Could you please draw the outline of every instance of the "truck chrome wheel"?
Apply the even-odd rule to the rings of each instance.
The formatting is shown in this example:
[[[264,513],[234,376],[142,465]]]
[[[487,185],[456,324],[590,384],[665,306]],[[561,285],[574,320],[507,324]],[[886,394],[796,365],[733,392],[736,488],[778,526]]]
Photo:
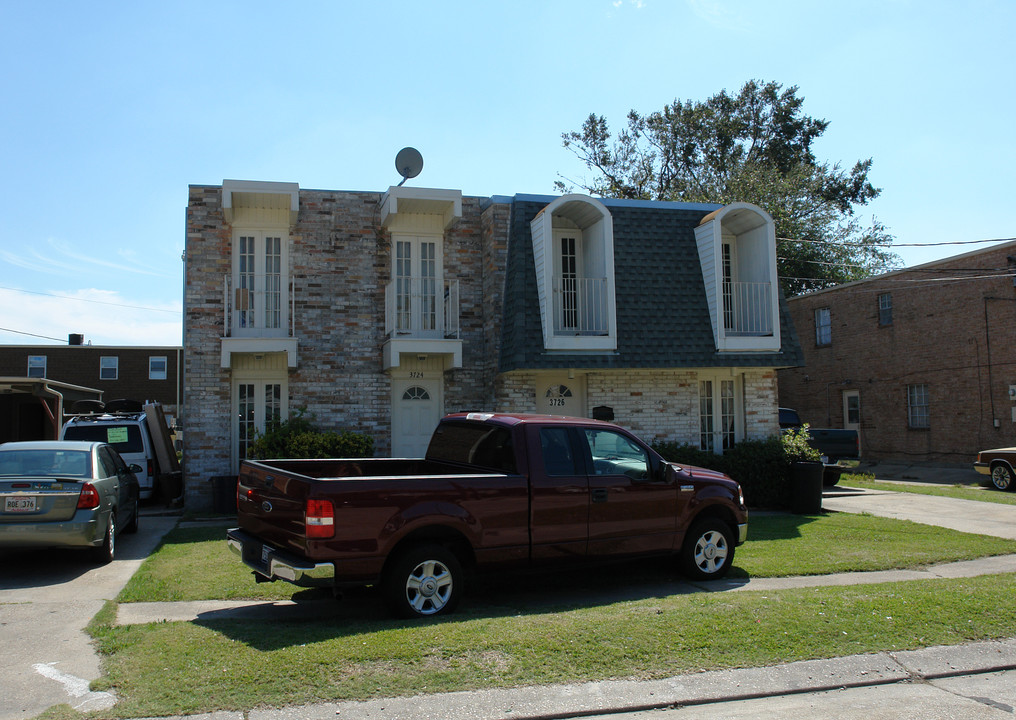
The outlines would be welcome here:
[[[406,580],[406,595],[407,601],[420,615],[429,615],[439,613],[447,604],[454,588],[452,574],[444,564],[436,560],[427,560],[417,565]]]
[[[731,530],[723,521],[715,518],[705,518],[694,523],[686,535],[680,553],[681,562],[685,574],[695,579],[715,579],[725,575],[733,562],[735,547]]]
[[[454,553],[441,545],[429,545],[410,549],[399,556],[388,573],[384,585],[384,590],[388,604],[393,613],[402,617],[428,617],[451,611],[457,603],[464,583],[462,567]]]
[[[722,533],[714,530],[706,533],[699,538],[696,542],[694,553],[695,563],[704,573],[713,574],[723,566],[727,558],[727,542]]]

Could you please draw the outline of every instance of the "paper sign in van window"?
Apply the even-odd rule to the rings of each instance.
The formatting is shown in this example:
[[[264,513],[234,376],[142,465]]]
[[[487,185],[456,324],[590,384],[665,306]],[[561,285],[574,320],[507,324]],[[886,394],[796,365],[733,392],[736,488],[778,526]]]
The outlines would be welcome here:
[[[107,429],[107,443],[111,444],[124,443],[128,441],[128,429],[125,427],[111,427]]]

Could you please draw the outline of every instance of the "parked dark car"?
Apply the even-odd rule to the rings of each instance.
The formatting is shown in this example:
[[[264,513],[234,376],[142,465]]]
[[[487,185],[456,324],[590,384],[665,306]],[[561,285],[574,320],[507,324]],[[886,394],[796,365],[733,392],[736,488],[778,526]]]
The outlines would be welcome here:
[[[0,548],[29,548],[52,547],[86,548],[94,562],[107,563],[114,559],[117,535],[121,532],[136,532],[138,528],[140,489],[135,473],[142,471],[138,465],[128,466],[112,447],[104,443],[72,441],[31,441],[0,444]]]
[[[844,460],[849,461],[860,459],[859,433],[855,430],[845,429],[815,428],[809,425],[808,430],[810,438],[807,443],[819,452],[825,468],[823,480],[824,487],[836,486],[844,469],[839,463]],[[796,410],[782,407],[778,409],[781,430],[798,429],[804,425]]]
[[[1014,483],[1014,468],[1016,468],[1016,447],[1009,447],[982,451],[978,453],[974,466],[975,470],[982,474],[989,475],[992,484],[996,489],[1012,491],[1016,490]]]

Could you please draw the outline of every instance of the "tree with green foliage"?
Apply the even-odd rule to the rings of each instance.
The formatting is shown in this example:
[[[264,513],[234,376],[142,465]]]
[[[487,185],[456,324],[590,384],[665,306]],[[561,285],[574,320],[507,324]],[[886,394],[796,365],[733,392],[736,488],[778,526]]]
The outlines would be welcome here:
[[[859,161],[849,170],[817,160],[811,148],[829,124],[804,114],[797,86],[784,89],[779,83],[751,80],[735,96],[724,90],[702,102],[676,100],[661,110],[645,115],[630,110],[626,127],[613,140],[605,118],[591,113],[578,132],[563,133],[563,142],[595,175],[591,181],[573,183],[590,194],[614,198],[720,203],[751,202],[768,211],[775,221],[779,272],[785,293],[797,294],[865,277],[899,267],[899,258],[888,249],[894,239],[877,219],[864,228],[854,212],[881,193],[868,178],[873,160]],[[569,192],[571,187],[558,180],[558,191]]]

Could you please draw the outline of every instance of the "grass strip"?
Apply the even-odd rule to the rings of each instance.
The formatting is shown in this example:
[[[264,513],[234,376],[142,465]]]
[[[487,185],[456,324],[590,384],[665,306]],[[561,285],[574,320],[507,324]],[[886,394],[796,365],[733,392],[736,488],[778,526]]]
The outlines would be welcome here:
[[[846,487],[894,492],[920,494],[1001,504],[1016,505],[1016,493],[1008,492],[1002,492],[992,489],[959,485],[937,485],[915,484],[904,481],[892,482],[873,480],[870,475],[844,474],[837,485]]]
[[[1008,609],[1016,591],[1016,574],[984,577],[760,592],[674,594],[548,610],[506,609],[494,604],[473,601],[457,615],[425,622],[395,622],[370,614],[347,617],[327,612],[314,621],[268,623],[227,620],[115,627],[103,613],[89,627],[104,658],[105,676],[94,689],[115,690],[121,700],[110,713],[117,718],[146,717],[487,688],[601,680],[611,678],[652,679],[712,669],[763,666],[799,660],[1016,636],[1016,620]]]

